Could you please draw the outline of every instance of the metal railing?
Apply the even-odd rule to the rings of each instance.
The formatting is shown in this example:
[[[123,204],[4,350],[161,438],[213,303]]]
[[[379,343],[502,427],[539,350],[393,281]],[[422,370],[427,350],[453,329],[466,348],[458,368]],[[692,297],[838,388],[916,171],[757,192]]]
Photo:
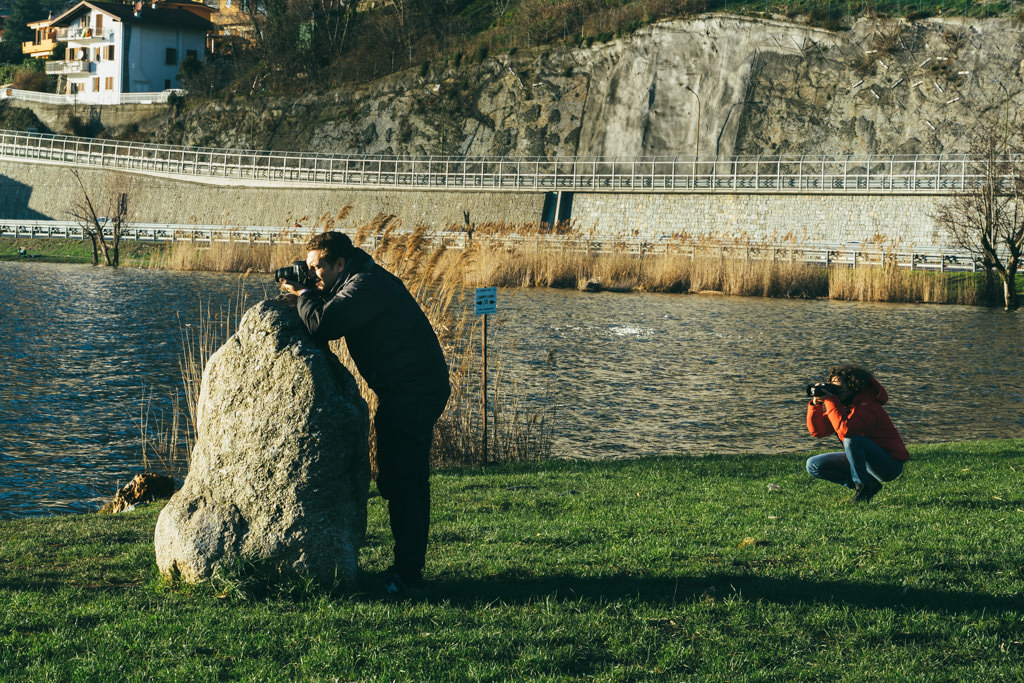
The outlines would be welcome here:
[[[85,93],[77,94],[57,94],[28,91],[12,88],[0,89],[0,99],[10,98],[24,101],[55,105],[69,105],[82,102],[85,98]],[[107,92],[102,93],[103,99],[103,104],[159,104],[166,103],[171,94],[181,95],[185,92],[180,89],[173,89],[164,91],[127,93]],[[90,64],[85,60],[84,64]],[[89,101],[95,103],[91,98]]]
[[[85,26],[76,27],[58,28],[56,32],[56,40],[66,42],[99,42],[103,41],[110,42],[114,40],[114,30],[97,30],[91,27]]]
[[[639,158],[593,157],[544,158],[530,157],[411,157],[319,154],[176,146],[7,131],[0,131],[0,157],[4,158],[148,173],[220,184],[330,186],[403,189],[677,193],[947,194],[975,189],[987,182],[980,158],[967,155],[816,155],[737,157],[726,160],[679,156]],[[1006,156],[1008,170],[1019,172],[1024,156]],[[1009,187],[1015,174],[1009,171],[1000,180]]]
[[[62,75],[85,74],[90,73],[93,64],[88,60],[83,59],[79,60],[47,60],[45,64],[45,73],[49,75]]]
[[[889,264],[914,270],[951,271],[973,271],[977,269],[976,259],[967,251],[941,247],[891,246],[874,243],[744,243],[731,240],[702,239],[697,241],[664,236],[654,240],[638,238],[597,239],[578,235],[472,235],[463,231],[436,230],[425,233],[428,239],[444,242],[448,248],[464,249],[473,242],[503,246],[540,245],[547,249],[593,254],[628,254],[642,256],[670,253],[693,257],[708,255],[737,260],[767,260],[830,266],[867,267]],[[205,247],[214,243],[275,244],[304,244],[313,232],[310,228],[283,228],[271,226],[227,227],[229,226],[131,223],[122,231],[122,240],[164,243],[185,242]],[[33,238],[88,239],[81,224],[74,221],[0,220],[0,237]],[[113,237],[110,228],[105,228],[106,236]]]

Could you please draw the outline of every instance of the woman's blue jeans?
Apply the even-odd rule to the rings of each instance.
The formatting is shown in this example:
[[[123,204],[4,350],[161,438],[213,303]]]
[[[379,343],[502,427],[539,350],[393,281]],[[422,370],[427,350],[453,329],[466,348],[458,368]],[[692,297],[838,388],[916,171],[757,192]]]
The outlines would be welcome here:
[[[904,463],[892,457],[882,448],[864,436],[852,435],[843,440],[844,451],[827,453],[810,457],[806,463],[806,469],[811,476],[829,481],[854,489],[856,485],[866,483],[869,478],[879,481],[890,481],[898,477],[902,472]]]

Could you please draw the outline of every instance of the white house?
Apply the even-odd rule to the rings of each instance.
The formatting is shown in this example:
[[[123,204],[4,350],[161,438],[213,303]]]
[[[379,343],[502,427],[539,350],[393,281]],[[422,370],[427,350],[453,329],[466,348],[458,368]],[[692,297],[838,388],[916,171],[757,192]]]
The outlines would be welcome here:
[[[162,91],[182,87],[177,77],[181,62],[188,56],[205,59],[207,33],[215,28],[209,20],[210,10],[200,3],[177,2],[125,5],[106,2],[83,1],[53,19],[50,26],[57,29],[56,39],[67,43],[65,59],[47,61],[46,73],[59,75],[67,79],[61,90],[83,103],[114,104],[122,102],[121,94]]]

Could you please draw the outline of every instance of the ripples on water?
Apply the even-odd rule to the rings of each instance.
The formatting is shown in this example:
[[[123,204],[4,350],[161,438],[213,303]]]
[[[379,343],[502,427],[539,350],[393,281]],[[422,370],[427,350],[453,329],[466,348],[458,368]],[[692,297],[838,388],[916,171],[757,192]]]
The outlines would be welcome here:
[[[239,278],[194,274],[18,262],[0,264],[0,365],[4,384],[0,400],[0,517],[94,510],[141,468],[141,436],[136,424],[144,393],[152,395],[154,420],[162,410],[169,421],[172,392],[180,391],[179,355],[182,323],[198,322],[201,305],[209,310],[227,309],[238,298]],[[253,283],[246,288],[254,291],[255,300],[263,298],[262,288]]]
[[[805,431],[803,387],[836,362],[857,361],[874,370],[893,396],[888,409],[909,443],[1020,436],[1024,431],[1024,406],[1018,350],[1024,327],[1022,315],[971,307],[858,304],[826,301],[794,301],[705,296],[528,291],[499,293],[499,314],[492,317],[490,344],[507,377],[517,381],[524,403],[537,407],[556,402],[555,455],[567,457],[621,457],[670,452],[805,452],[821,445]],[[145,391],[152,394],[155,411],[170,411],[171,392],[180,391],[181,324],[198,324],[202,310],[233,310],[244,291],[250,305],[275,292],[264,276],[242,280],[237,276],[12,262],[0,264],[0,366],[5,385],[0,396],[0,517],[94,510],[141,467],[140,433],[134,421]]]
[[[659,453],[757,452],[774,453],[815,449],[825,444],[809,437],[804,426],[805,384],[823,380],[828,366],[853,361],[872,369],[892,395],[888,409],[908,443],[1022,436],[1024,432],[1024,396],[1020,384],[1019,341],[1024,330],[1021,314],[972,307],[879,304],[702,296],[529,291],[499,301],[503,320],[497,336],[519,339],[505,361],[536,394],[557,397],[556,455],[582,457],[632,456]]]

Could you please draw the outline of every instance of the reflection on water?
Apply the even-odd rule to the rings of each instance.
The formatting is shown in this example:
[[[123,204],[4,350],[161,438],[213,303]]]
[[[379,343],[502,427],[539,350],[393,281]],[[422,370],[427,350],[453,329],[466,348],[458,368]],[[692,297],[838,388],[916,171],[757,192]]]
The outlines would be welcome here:
[[[803,428],[803,387],[835,362],[856,361],[874,370],[893,396],[888,408],[909,443],[1019,436],[1024,432],[1024,404],[1017,353],[1024,326],[1022,315],[970,307],[885,305],[672,295],[532,291],[501,292],[489,339],[508,378],[516,379],[527,405],[556,401],[555,455],[571,457],[624,457],[665,452],[804,452],[820,445]],[[141,467],[140,435],[135,423],[144,392],[153,394],[154,408],[169,410],[171,392],[180,391],[179,357],[181,324],[198,324],[202,308],[216,311],[233,309],[243,290],[250,305],[272,293],[264,277],[245,280],[233,276],[15,262],[0,264],[0,363],[4,384],[0,399],[0,517],[93,510]]]

